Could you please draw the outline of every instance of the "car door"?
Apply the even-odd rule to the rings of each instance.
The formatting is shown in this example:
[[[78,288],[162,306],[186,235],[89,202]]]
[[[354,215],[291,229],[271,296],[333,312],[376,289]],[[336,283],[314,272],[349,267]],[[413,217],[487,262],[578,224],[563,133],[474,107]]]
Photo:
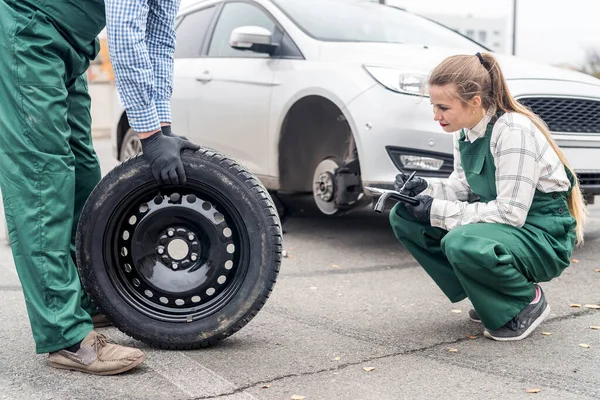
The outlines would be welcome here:
[[[201,144],[200,132],[189,129],[189,117],[196,94],[196,80],[199,71],[203,71],[205,58],[201,57],[208,37],[208,33],[219,6],[212,5],[183,15],[176,24],[176,46],[174,56],[173,92],[171,100],[173,129],[176,134],[185,136],[196,143]]]
[[[273,60],[266,54],[233,49],[229,44],[230,35],[235,28],[243,26],[260,26],[274,33],[277,24],[266,11],[254,3],[245,1],[231,1],[223,4],[211,36],[201,68],[195,70],[196,74],[193,99],[190,103],[189,124],[190,135],[196,139],[198,143],[221,151],[234,158],[259,176],[268,174],[268,149],[267,145],[271,95],[274,76],[272,69]]]

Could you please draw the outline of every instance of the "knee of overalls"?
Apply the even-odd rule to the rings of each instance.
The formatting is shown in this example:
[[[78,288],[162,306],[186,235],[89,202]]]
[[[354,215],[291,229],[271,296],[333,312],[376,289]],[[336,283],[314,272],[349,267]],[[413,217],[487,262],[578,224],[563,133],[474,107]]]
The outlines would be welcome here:
[[[390,212],[389,216],[389,220],[395,234],[397,238],[401,238],[414,236],[414,229],[413,224],[416,220],[412,214],[408,211],[403,203],[399,202],[394,205]]]
[[[450,264],[456,266],[467,265],[471,267],[492,268],[500,263],[509,262],[512,257],[510,252],[502,241],[494,238],[494,232],[496,227],[491,224],[480,223],[482,224],[471,224],[460,226],[448,232],[442,240],[440,245],[442,253],[446,256]]]

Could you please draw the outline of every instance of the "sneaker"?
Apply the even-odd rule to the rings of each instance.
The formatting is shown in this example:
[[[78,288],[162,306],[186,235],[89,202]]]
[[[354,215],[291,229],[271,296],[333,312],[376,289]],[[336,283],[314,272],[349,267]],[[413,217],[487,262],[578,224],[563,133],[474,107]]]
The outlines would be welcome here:
[[[475,309],[470,309],[468,313],[470,320],[477,323],[481,323],[481,320],[478,314]]]
[[[144,353],[138,349],[107,343],[105,336],[92,331],[82,341],[80,349],[76,352],[71,352],[67,350],[61,350],[57,352],[50,353],[48,357],[48,362],[51,367],[62,369],[73,370],[96,375],[115,375],[133,369],[144,361],[146,357]]]
[[[514,341],[521,340],[529,336],[550,313],[550,307],[546,301],[543,291],[538,287],[540,291],[540,297],[537,303],[528,305],[515,317],[503,326],[495,330],[491,330],[485,329],[484,336],[497,341]]]
[[[92,316],[93,327],[96,329],[110,326],[114,325],[103,315],[101,314],[97,314]]]

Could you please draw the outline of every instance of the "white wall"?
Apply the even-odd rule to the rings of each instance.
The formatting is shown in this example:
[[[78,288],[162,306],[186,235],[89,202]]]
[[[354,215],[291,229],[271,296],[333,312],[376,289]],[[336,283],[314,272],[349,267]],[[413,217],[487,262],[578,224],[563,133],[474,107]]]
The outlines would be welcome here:
[[[97,83],[89,83],[89,93],[92,100],[91,104],[92,128],[93,138],[110,137],[110,130],[112,126],[115,109],[117,99],[115,86],[113,82],[101,82]]]

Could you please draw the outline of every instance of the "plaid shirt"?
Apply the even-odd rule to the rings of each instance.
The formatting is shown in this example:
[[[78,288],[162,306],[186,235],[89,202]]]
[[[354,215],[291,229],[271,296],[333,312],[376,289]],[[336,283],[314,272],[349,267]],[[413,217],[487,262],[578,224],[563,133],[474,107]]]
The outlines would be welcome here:
[[[571,186],[562,163],[542,132],[526,116],[516,113],[505,113],[494,125],[491,136],[490,149],[495,163],[497,199],[487,203],[476,202],[468,203],[476,198],[467,181],[461,163],[458,143],[460,132],[455,132],[454,149],[454,170],[448,179],[428,179],[428,187],[422,194],[428,195],[434,198],[431,209],[431,225],[449,230],[465,224],[480,223],[501,223],[519,227],[524,224],[536,190],[543,192],[554,192],[567,191]],[[485,135],[486,127],[496,111],[492,110],[472,129],[465,129],[466,137],[471,143]]]
[[[126,111],[130,126],[137,132],[148,132],[160,129],[160,122],[171,122],[170,102],[172,91],[173,59],[175,44],[174,21],[181,0],[147,0],[143,1],[121,0],[105,0],[106,22],[110,56],[116,79],[116,86]]]

